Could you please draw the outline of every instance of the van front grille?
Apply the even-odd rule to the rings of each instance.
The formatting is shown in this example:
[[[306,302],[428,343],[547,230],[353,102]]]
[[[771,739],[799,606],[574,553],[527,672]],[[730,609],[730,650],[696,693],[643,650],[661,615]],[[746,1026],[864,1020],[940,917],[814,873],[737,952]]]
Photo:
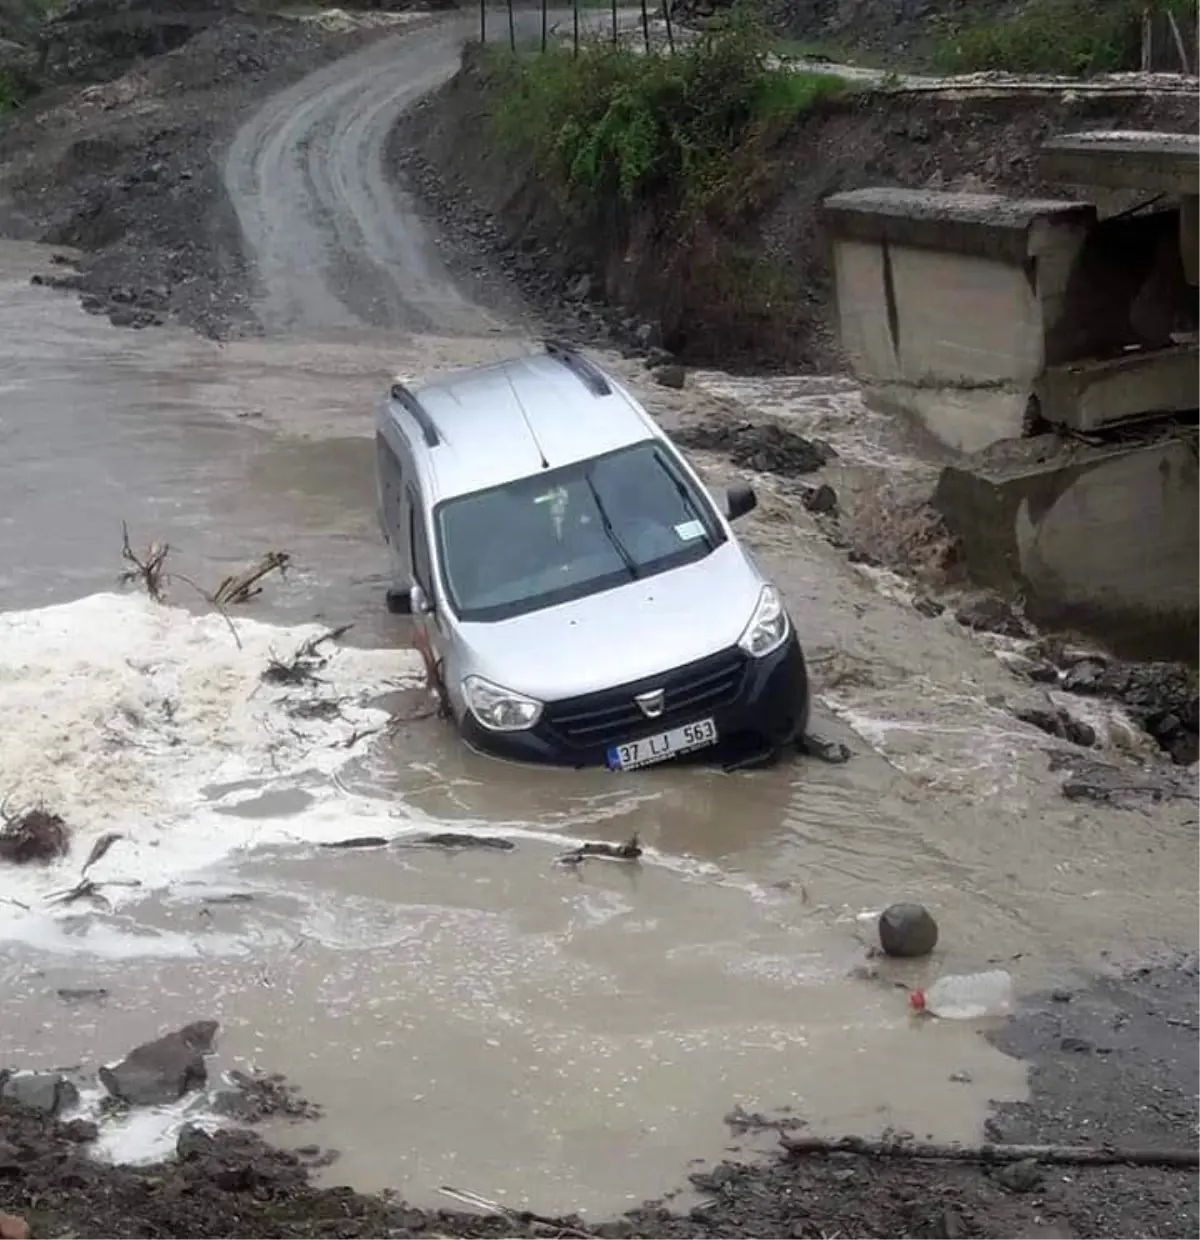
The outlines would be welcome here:
[[[746,657],[739,648],[732,648],[664,673],[618,687],[546,704],[543,717],[545,724],[567,742],[576,747],[612,745],[651,731],[665,730],[701,719],[709,712],[736,699],[744,681]],[[663,689],[665,697],[663,714],[651,719],[645,715],[635,701],[637,695]]]

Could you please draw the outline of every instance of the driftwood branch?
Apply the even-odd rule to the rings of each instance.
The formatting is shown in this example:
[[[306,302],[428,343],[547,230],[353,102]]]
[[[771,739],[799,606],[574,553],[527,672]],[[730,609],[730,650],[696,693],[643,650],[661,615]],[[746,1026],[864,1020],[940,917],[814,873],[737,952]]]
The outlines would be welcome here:
[[[273,571],[285,577],[291,561],[288,552],[269,551],[256,564],[239,573],[228,576],[220,583],[212,595],[213,603],[219,605],[243,604],[262,592],[261,581]]]
[[[131,545],[127,523],[122,521],[123,542],[122,549],[122,559],[131,566],[120,574],[119,581],[124,584],[140,581],[153,601],[162,603],[165,599],[165,589],[167,581],[165,563],[170,550],[169,543],[152,543],[141,556],[134,552]]]
[[[321,652],[321,646],[329,642],[336,642],[354,626],[347,624],[305,640],[287,661],[273,655],[261,675],[262,681],[275,684],[297,685],[318,680],[317,673],[327,664],[329,656]]]
[[[1186,1169],[1200,1167],[1200,1153],[1197,1149],[1125,1147],[1115,1145],[1089,1146],[1003,1144],[990,1143],[970,1146],[939,1143],[853,1137],[828,1139],[784,1135],[780,1143],[789,1158],[851,1154],[861,1156],[995,1164],[1032,1161],[1048,1164],[1086,1166],[1131,1165]]]

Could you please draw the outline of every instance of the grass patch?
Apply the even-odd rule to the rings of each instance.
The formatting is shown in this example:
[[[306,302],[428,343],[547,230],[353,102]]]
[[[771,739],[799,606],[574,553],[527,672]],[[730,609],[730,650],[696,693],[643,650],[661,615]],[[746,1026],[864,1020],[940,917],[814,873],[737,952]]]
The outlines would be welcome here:
[[[1142,14],[1148,6],[1155,15],[1171,11],[1184,31],[1196,29],[1197,0],[1031,0],[1020,12],[1005,19],[986,20],[946,27],[933,53],[934,68],[945,73],[1004,71],[1016,73],[1085,76],[1139,69],[1140,63]]]
[[[13,73],[0,69],[0,117],[18,106],[24,96],[20,84]]]
[[[584,219],[613,199],[627,207],[650,196],[692,216],[738,201],[769,136],[793,118],[844,88],[842,80],[832,75],[792,72],[769,65],[770,40],[757,29],[748,26],[707,34],[675,53],[641,53],[600,38],[588,40],[577,57],[569,46],[552,46],[543,54],[513,56],[503,47],[486,50],[492,70],[500,78],[501,100],[496,112],[497,137],[504,146],[533,157],[564,204]]]

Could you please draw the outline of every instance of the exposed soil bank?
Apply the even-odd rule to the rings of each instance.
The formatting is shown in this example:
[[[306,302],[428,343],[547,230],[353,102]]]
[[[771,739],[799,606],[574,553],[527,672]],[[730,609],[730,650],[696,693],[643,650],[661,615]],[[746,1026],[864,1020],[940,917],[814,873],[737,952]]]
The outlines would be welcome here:
[[[56,282],[80,290],[86,310],[110,315],[118,325],[144,328],[172,317],[211,337],[252,326],[253,278],[245,259],[237,224],[223,190],[217,154],[252,103],[395,26],[332,24],[245,13],[180,15],[171,51],[139,61],[132,35],[105,43],[82,21],[77,38],[53,45],[63,53],[51,79],[61,82],[0,119],[0,233],[18,239],[75,247],[85,252],[81,268]],[[104,4],[90,6],[102,15]]]
[[[244,1128],[214,1136],[185,1127],[175,1161],[149,1167],[112,1167],[87,1156],[96,1127],[78,1120],[66,1122],[7,1097],[0,1099],[0,1209],[26,1217],[33,1236],[518,1236],[539,1235],[724,1237],[729,1236],[1025,1236],[1196,1235],[1197,1179],[1190,1171],[1119,1167],[1067,1169],[1025,1164],[987,1172],[979,1166],[864,1159],[856,1156],[724,1163],[689,1177],[707,1201],[684,1214],[672,1213],[667,1203],[648,1202],[621,1219],[603,1223],[419,1210],[389,1196],[362,1195],[347,1187],[315,1188],[308,1170],[323,1161],[315,1147],[277,1150]],[[987,1125],[991,1141],[1194,1148],[1196,1117],[1196,961],[1189,956],[1030,1000],[1022,1014],[991,1036],[1002,1049],[1032,1061],[1031,1102],[1002,1108]],[[764,1117],[730,1116],[735,1133],[776,1123]],[[271,1099],[252,1080],[251,1092],[268,1100],[252,1117],[272,1113]]]
[[[393,147],[397,168],[421,193],[450,237],[519,253],[516,269],[536,301],[547,285],[599,294],[637,322],[652,324],[666,347],[690,362],[728,367],[736,363],[772,368],[836,368],[838,355],[831,319],[831,269],[818,206],[829,193],[874,184],[1067,196],[1062,187],[1044,184],[1035,168],[1039,143],[1050,134],[1078,128],[1195,129],[1199,113],[1196,99],[1175,97],[1110,100],[1074,96],[953,99],[944,96],[859,94],[820,99],[792,123],[774,146],[741,224],[700,231],[684,254],[660,202],[640,200],[604,230],[580,227],[564,213],[547,187],[546,170],[497,141],[493,118],[504,105],[502,85],[476,47],[468,47],[460,75],[402,122]],[[767,256],[775,277],[771,290],[743,287],[736,265],[747,253]],[[494,231],[472,223],[472,208],[494,222]]]

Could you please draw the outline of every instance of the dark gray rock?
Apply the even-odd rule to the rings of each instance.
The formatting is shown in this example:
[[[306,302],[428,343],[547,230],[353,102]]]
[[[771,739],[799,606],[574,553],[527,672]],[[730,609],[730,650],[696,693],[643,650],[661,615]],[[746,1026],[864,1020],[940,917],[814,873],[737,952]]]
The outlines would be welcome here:
[[[1038,728],[1049,735],[1064,739],[1085,748],[1095,747],[1097,740],[1097,733],[1091,725],[1075,718],[1063,709],[1049,706],[1020,708],[1014,711],[1015,717]]]
[[[970,630],[986,632],[1017,639],[1031,639],[1034,635],[1034,629],[1016,611],[1010,604],[995,596],[985,595],[966,604],[955,613],[957,622]]]
[[[827,484],[822,484],[805,492],[802,502],[806,510],[818,514],[835,512],[839,506],[836,492],[833,487]]]
[[[878,929],[881,947],[887,955],[902,958],[912,958],[924,956],[932,952],[938,941],[939,933],[936,921],[924,906],[916,903],[905,902],[891,905],[880,915]]]
[[[992,1175],[993,1180],[1009,1191],[1015,1193],[1025,1193],[1037,1190],[1043,1184],[1043,1174],[1037,1162],[1031,1158],[997,1168]]]
[[[913,606],[920,614],[929,618],[935,618],[944,614],[946,609],[943,603],[926,595],[919,595],[913,598]]]
[[[653,377],[656,383],[664,387],[679,390],[684,388],[686,381],[686,372],[682,366],[674,363],[660,366],[653,373]]]
[[[157,1105],[175,1101],[191,1090],[202,1086],[208,1081],[204,1055],[210,1052],[218,1027],[217,1021],[199,1021],[136,1048],[120,1063],[113,1068],[101,1067],[99,1074],[102,1083],[113,1096],[133,1105]]]
[[[55,1117],[78,1103],[79,1097],[77,1087],[60,1072],[32,1072],[10,1075],[0,1086],[0,1097]]]

